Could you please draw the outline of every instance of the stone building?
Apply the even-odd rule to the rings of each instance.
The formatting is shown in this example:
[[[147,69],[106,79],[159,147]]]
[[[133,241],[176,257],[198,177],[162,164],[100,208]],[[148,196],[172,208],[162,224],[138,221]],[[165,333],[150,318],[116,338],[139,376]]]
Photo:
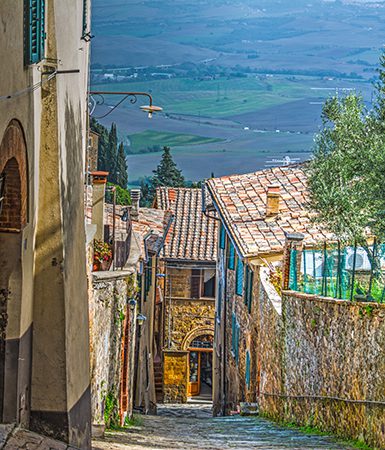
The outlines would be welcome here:
[[[84,37],[89,30],[90,3],[82,0],[38,0],[23,1],[5,0],[0,3],[1,28],[0,33],[0,56],[3,63],[0,84],[0,297],[1,318],[0,329],[0,422],[14,423],[83,448],[90,448],[90,397],[88,317],[85,241],[85,225],[83,204],[85,155],[86,151],[88,59],[89,44]]]
[[[146,414],[156,412],[155,368],[157,351],[155,335],[156,331],[155,314],[156,306],[159,302],[161,285],[158,273],[160,266],[159,256],[167,238],[173,218],[172,212],[151,208],[139,208],[139,199],[140,191],[131,191],[133,202],[131,211],[133,219],[133,234],[131,242],[130,258],[137,256],[139,262],[138,273],[140,288],[138,295],[138,325],[135,374],[135,407]]]
[[[206,394],[211,399],[212,381],[212,359],[214,328],[215,293],[216,285],[216,251],[217,222],[214,218],[205,216],[202,211],[202,193],[200,189],[180,188],[158,188],[155,205],[159,208],[172,211],[174,219],[164,246],[160,254],[163,284],[159,294],[156,311],[155,337],[157,352],[155,365],[158,399],[167,402],[186,402],[188,397]]]
[[[314,226],[306,209],[307,192],[306,177],[302,167],[297,165],[281,168],[274,168],[252,173],[211,179],[206,182],[206,189],[211,198],[205,205],[206,211],[216,212],[220,219],[218,246],[217,272],[218,282],[216,305],[214,368],[214,414],[227,414],[233,410],[237,410],[241,402],[256,402],[259,398],[261,386],[268,383],[258,355],[265,350],[261,347],[261,337],[264,331],[260,329],[260,298],[266,290],[271,294],[271,299],[280,298],[272,286],[268,277],[261,277],[261,269],[270,267],[279,280],[282,272],[282,263],[286,238],[289,234],[303,233],[306,245],[313,246],[331,237]],[[272,308],[277,303],[272,300]]]

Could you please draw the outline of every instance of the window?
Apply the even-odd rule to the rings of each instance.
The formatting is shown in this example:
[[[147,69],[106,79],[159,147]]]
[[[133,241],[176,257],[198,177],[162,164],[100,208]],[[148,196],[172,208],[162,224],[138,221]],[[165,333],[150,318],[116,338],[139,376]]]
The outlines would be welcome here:
[[[234,312],[232,315],[232,353],[235,360],[236,364],[238,364],[239,358],[239,341],[240,327],[235,314]]]
[[[196,299],[204,297],[211,298],[215,298],[216,274],[216,269],[192,269],[191,286],[191,298]]]
[[[243,291],[244,271],[244,266],[242,261],[238,256],[237,260],[236,277],[236,294],[239,295],[243,295]]]
[[[224,227],[222,223],[221,222],[220,229],[220,249],[225,249],[226,241],[226,232]]]
[[[229,248],[228,265],[228,269],[234,270],[235,268],[235,250],[234,246],[230,240],[229,243]]]
[[[245,376],[245,380],[247,388],[248,389],[250,389],[251,380],[251,376],[250,369],[251,364],[250,358],[250,354],[249,350],[247,350],[246,355],[246,361]]]
[[[45,0],[24,0],[24,55],[26,65],[38,63],[40,61],[44,58],[45,42],[46,35],[45,30]]]
[[[1,215],[3,200],[4,200],[5,186],[5,176],[4,174],[0,174],[0,215]]]
[[[254,274],[252,270],[249,266],[246,266],[246,277],[245,282],[244,301],[248,308],[248,312],[251,313],[252,300],[253,288],[253,282]]]

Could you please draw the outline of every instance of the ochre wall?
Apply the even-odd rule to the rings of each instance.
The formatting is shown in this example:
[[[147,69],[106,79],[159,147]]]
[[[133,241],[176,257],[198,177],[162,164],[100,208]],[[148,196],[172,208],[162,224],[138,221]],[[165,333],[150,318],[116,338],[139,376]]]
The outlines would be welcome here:
[[[164,375],[164,403],[185,403],[187,400],[187,388],[188,366],[188,352],[178,351],[179,352],[171,351],[164,351],[163,355]]]

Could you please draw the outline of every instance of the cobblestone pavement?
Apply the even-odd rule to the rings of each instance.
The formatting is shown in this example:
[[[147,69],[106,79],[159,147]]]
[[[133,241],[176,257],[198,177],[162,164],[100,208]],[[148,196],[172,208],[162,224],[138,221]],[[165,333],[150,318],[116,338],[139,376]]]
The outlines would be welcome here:
[[[139,426],[134,426],[122,431],[108,432],[103,440],[95,440],[93,450],[151,450],[164,450],[185,449],[206,450],[249,449],[278,450],[276,449],[346,450],[351,448],[337,443],[328,437],[306,435],[292,429],[282,428],[262,418],[248,418],[239,416],[215,418],[211,417],[210,405],[203,405],[190,404],[186,405],[176,405],[158,406],[158,416],[143,416],[143,423]]]
[[[66,444],[40,435],[26,430],[18,429],[13,429],[12,426],[2,425],[0,427],[0,449],[7,450],[76,450],[75,447],[69,446]]]

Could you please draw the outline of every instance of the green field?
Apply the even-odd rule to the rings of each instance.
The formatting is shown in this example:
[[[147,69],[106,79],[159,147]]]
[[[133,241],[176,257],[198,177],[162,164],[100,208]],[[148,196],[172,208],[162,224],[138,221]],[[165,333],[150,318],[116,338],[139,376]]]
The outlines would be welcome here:
[[[254,78],[233,78],[229,79],[223,78],[206,81],[184,78],[176,78],[168,80],[156,80],[145,82],[94,84],[93,89],[110,91],[143,91],[152,93],[155,104],[163,107],[165,113],[171,113],[222,118],[244,113],[262,110],[269,107],[280,105],[305,98],[310,94],[309,82],[311,82],[310,78],[304,83],[302,79],[296,82],[280,79],[263,79],[252,77]],[[112,97],[107,97],[107,101],[115,101]]]
[[[133,134],[129,136],[130,142],[130,149],[129,153],[131,154],[142,153],[140,151],[149,147],[158,146],[162,147],[167,146],[173,147],[180,146],[186,146],[208,144],[220,142],[222,141],[222,139],[216,138],[208,138],[200,136],[188,134],[181,134],[169,132],[159,132],[151,130],[147,130],[140,133]]]

